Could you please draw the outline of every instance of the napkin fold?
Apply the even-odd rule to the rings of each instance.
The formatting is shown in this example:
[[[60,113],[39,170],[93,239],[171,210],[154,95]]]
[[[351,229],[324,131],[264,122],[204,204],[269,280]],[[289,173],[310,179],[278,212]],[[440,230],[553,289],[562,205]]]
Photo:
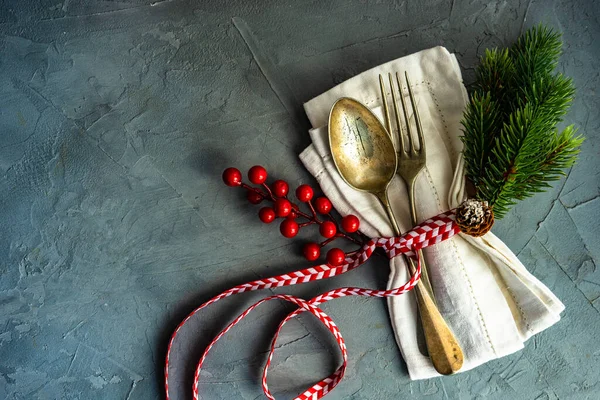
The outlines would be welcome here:
[[[300,159],[341,215],[354,214],[361,219],[361,231],[369,237],[393,236],[392,228],[383,209],[373,195],[352,189],[339,176],[331,157],[328,141],[328,118],[331,107],[339,97],[352,97],[365,104],[382,119],[382,104],[378,81],[379,74],[408,72],[419,109],[427,150],[427,165],[416,181],[416,206],[418,222],[458,206],[465,198],[465,184],[460,123],[465,105],[468,99],[456,58],[443,47],[435,47],[387,63],[367,71],[346,81],[306,103],[304,107],[313,128],[309,131],[313,143],[301,153]],[[557,322],[565,307],[552,292],[529,272],[506,245],[491,232],[477,239],[461,233],[448,240],[423,250],[439,310],[454,332],[463,349],[465,360],[461,372],[522,349],[527,339]],[[428,357],[420,353],[417,337],[418,328],[417,307],[413,292],[388,299],[389,314],[397,342],[406,362],[411,379],[416,380],[439,376]],[[397,175],[388,188],[392,207],[402,233],[411,227],[406,185]],[[403,257],[390,260],[390,274],[388,288],[398,287],[410,278]],[[401,95],[409,96],[404,86]]]

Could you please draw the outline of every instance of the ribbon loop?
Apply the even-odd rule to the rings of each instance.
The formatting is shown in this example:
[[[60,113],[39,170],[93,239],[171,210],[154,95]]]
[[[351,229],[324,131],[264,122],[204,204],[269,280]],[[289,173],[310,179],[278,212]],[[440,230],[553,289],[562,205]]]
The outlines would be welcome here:
[[[391,259],[403,253],[417,261],[416,271],[406,283],[400,287],[387,290],[380,290],[351,287],[343,287],[326,292],[307,301],[291,295],[280,294],[267,297],[249,307],[221,331],[206,348],[196,367],[193,385],[193,400],[199,399],[198,389],[201,368],[210,350],[218,340],[257,307],[265,302],[276,299],[283,300],[296,304],[298,308],[287,316],[279,325],[272,341],[266,364],[263,370],[262,382],[263,392],[268,399],[275,400],[267,385],[268,370],[276,347],[276,342],[281,330],[287,321],[306,311],[314,315],[334,336],[342,355],[343,363],[333,374],[317,383],[296,397],[295,400],[311,400],[320,399],[336,387],[343,377],[347,366],[347,350],[341,333],[331,318],[317,306],[339,297],[354,296],[385,297],[401,295],[411,290],[419,281],[421,274],[421,264],[417,251],[447,239],[460,231],[454,220],[454,209],[427,220],[400,237],[370,239],[359,251],[346,258],[345,263],[339,266],[333,266],[324,264],[278,276],[257,280],[236,286],[214,297],[191,312],[178,326],[172,335],[168,345],[165,363],[165,387],[166,399],[169,400],[169,367],[171,350],[177,334],[191,318],[204,308],[226,297],[245,292],[298,284],[329,278],[340,275],[358,267],[368,260],[377,247],[382,247]]]

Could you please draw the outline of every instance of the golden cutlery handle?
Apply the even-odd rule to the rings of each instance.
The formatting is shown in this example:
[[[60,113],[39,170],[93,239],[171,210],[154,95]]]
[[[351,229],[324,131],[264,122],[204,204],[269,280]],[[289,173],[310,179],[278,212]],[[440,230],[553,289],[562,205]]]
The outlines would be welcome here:
[[[379,193],[373,193],[378,199],[384,208],[387,214],[389,220],[392,225],[393,230],[396,236],[400,236],[400,231],[398,226],[392,209],[390,205],[389,199],[386,192]]]
[[[433,300],[420,280],[415,288],[416,292],[416,296],[429,356],[437,372],[443,375],[449,375],[459,371],[463,364],[464,358],[462,350],[453,333],[443,318]]]
[[[415,287],[416,293],[416,297],[429,356],[437,372],[443,375],[449,375],[455,373],[462,367],[464,359],[462,350],[450,328],[445,321],[423,282],[419,281]],[[383,206],[388,216],[396,235],[400,236],[400,232],[386,193],[375,193]],[[412,259],[406,257],[411,274],[414,274],[416,269]]]

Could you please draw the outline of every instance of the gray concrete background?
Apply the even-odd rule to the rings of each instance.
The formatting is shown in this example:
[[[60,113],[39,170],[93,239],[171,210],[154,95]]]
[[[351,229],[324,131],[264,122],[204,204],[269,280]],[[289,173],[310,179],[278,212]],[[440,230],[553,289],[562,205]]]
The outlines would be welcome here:
[[[587,138],[578,165],[549,191],[521,203],[493,229],[564,302],[567,307],[561,322],[528,342],[525,350],[457,376],[411,383],[394,341],[383,299],[340,299],[325,306],[345,335],[351,359],[346,378],[328,399],[600,399],[600,313],[599,185],[600,6],[592,1],[435,1],[184,1],[0,0],[0,399],[162,399],[162,368],[167,338],[178,322],[196,305],[235,284],[308,265],[297,253],[301,240],[285,240],[274,226],[263,226],[241,192],[223,186],[220,172],[230,164],[245,169],[258,162],[293,185],[314,182],[298,161],[298,154],[309,142],[301,103],[359,72],[411,52],[441,44],[457,54],[467,81],[471,81],[477,57],[486,47],[511,44],[522,30],[541,20],[564,32],[565,52],[559,68],[574,79],[579,92],[568,117]],[[265,305],[218,345],[207,362],[200,389],[205,399],[260,399],[259,374],[271,332],[289,308],[281,304]],[[286,327],[270,377],[275,396],[286,399],[333,371],[339,360],[328,334],[305,316]],[[183,335],[175,350],[172,377],[173,399],[189,399],[192,369],[204,345],[230,319],[264,292],[226,300],[203,313]],[[283,290],[306,298],[342,284],[384,288],[388,271],[382,259],[335,280]]]

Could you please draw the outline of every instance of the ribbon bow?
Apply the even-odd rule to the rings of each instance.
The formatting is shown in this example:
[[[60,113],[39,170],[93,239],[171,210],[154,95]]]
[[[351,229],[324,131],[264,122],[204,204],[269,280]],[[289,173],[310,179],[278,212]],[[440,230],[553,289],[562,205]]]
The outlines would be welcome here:
[[[455,211],[450,210],[425,221],[400,237],[382,238],[371,239],[358,251],[349,256],[342,265],[336,266],[324,264],[278,276],[253,281],[236,286],[214,297],[191,312],[178,326],[171,336],[168,346],[165,364],[165,385],[166,399],[169,400],[169,365],[171,350],[178,333],[188,320],[206,307],[226,297],[245,292],[292,285],[330,278],[345,273],[358,267],[368,260],[377,247],[382,247],[390,258],[403,254],[413,258],[417,261],[416,271],[406,283],[400,287],[387,290],[380,290],[352,287],[343,287],[326,292],[310,300],[306,300],[293,296],[281,294],[267,297],[252,305],[229,324],[215,337],[205,350],[196,367],[193,385],[193,400],[199,399],[198,389],[201,368],[209,352],[216,342],[254,309],[265,302],[276,299],[288,301],[298,306],[298,309],[291,313],[280,323],[271,343],[267,361],[263,370],[262,383],[263,392],[268,399],[275,400],[267,385],[267,376],[279,333],[287,321],[305,311],[314,315],[334,336],[343,357],[343,364],[332,374],[297,396],[294,400],[311,400],[320,399],[336,387],[343,377],[347,366],[347,352],[344,340],[338,328],[331,318],[317,306],[333,299],[349,296],[389,297],[401,295],[411,290],[419,281],[421,274],[421,266],[417,251],[445,240],[461,231],[455,221]]]

